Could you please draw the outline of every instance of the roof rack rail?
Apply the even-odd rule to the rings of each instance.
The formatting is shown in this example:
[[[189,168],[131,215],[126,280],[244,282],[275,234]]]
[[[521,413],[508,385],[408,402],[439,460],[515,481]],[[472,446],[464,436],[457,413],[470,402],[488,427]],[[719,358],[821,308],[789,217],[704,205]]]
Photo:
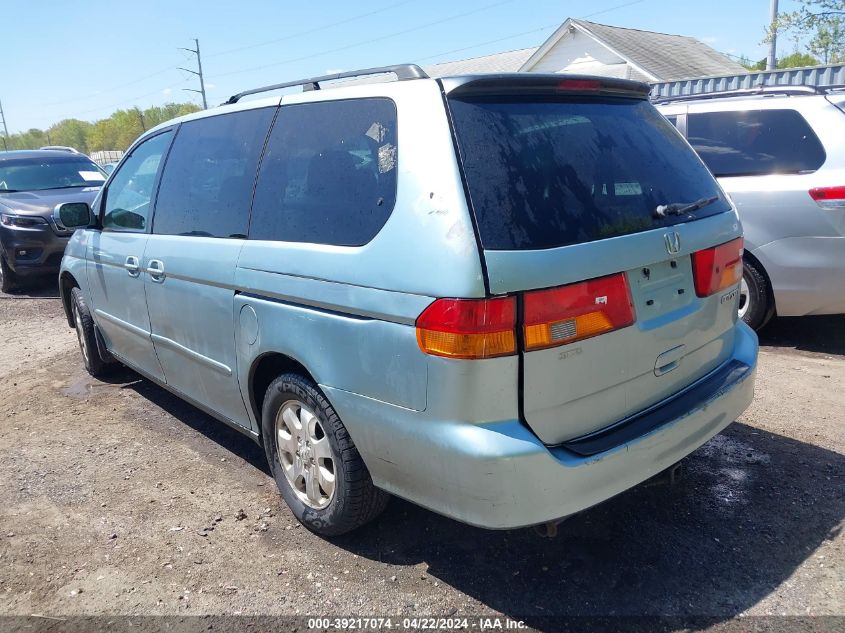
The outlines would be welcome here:
[[[781,86],[772,85],[747,88],[701,93],[657,97],[651,100],[655,103],[664,103],[678,101],[712,99],[728,97],[763,95],[771,94],[790,95],[825,94],[830,87],[821,87],[809,85],[787,85]]]
[[[242,98],[249,95],[290,87],[303,86],[303,91],[314,90],[319,90],[321,82],[379,74],[395,74],[398,80],[425,79],[429,77],[417,64],[404,64],[398,65],[379,67],[320,76],[261,87],[241,92],[230,97],[223,105],[236,103]]]

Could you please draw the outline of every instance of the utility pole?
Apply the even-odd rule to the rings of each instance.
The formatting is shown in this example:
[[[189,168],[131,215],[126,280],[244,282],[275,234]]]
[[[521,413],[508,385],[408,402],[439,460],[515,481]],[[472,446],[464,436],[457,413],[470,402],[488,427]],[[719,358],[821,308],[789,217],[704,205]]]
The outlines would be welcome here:
[[[769,49],[766,66],[766,70],[775,70],[777,63],[776,51],[777,47],[777,29],[778,7],[778,0],[770,0],[770,40]]]
[[[180,48],[180,50],[184,50],[196,55],[198,67],[198,72],[196,71],[180,67],[180,69],[198,76],[200,84],[200,90],[192,89],[184,89],[182,90],[196,92],[202,95],[203,109],[207,109],[207,104],[204,81],[199,44],[198,39],[195,38],[196,49],[186,48]]]
[[[0,102],[0,119],[2,119],[3,125],[4,134],[3,139],[3,143],[4,151],[8,151],[7,140],[6,140],[9,135],[6,122],[5,117],[2,106],[2,102]]]

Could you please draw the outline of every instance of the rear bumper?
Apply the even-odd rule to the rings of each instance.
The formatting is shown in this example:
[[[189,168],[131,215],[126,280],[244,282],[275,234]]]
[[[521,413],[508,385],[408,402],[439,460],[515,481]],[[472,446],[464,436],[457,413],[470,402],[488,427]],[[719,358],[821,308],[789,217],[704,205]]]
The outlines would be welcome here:
[[[715,390],[694,399],[685,410],[671,409],[673,416],[638,436],[586,457],[564,447],[548,448],[517,420],[482,424],[424,419],[421,414],[346,392],[323,387],[348,428],[378,487],[460,521],[485,528],[506,529],[536,524],[570,515],[599,503],[651,477],[679,461],[734,421],[752,403],[758,346],[755,333],[740,322],[732,357],[726,362],[745,367],[717,385]]]
[[[762,263],[771,282],[778,316],[794,316],[836,314],[845,313],[845,236],[839,237],[794,237],[777,240],[751,251]]]

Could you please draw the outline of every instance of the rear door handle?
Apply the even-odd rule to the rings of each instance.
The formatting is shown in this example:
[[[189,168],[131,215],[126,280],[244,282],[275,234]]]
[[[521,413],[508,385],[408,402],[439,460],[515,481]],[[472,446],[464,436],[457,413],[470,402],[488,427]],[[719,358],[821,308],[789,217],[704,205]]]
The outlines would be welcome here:
[[[164,264],[161,260],[153,259],[148,262],[147,271],[153,281],[158,282],[162,282],[165,278]]]
[[[134,256],[127,256],[124,266],[130,276],[137,277],[140,273],[140,265],[138,257]]]

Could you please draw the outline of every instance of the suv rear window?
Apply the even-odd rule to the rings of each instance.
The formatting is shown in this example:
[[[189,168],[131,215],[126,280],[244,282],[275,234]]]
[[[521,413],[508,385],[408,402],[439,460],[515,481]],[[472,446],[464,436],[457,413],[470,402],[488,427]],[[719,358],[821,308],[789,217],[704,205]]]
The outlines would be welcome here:
[[[826,156],[822,144],[808,123],[797,111],[789,109],[701,113],[688,114],[687,133],[690,142],[711,170],[717,176],[737,176],[760,175],[775,173],[798,173],[815,171],[824,163]]]
[[[633,233],[687,221],[689,216],[675,216],[659,219],[653,216],[657,205],[720,197],[716,202],[693,212],[696,219],[731,209],[714,180],[673,126],[646,101],[629,99],[546,98],[485,98],[450,99],[458,144],[483,248],[491,250],[542,249],[576,244]]]

